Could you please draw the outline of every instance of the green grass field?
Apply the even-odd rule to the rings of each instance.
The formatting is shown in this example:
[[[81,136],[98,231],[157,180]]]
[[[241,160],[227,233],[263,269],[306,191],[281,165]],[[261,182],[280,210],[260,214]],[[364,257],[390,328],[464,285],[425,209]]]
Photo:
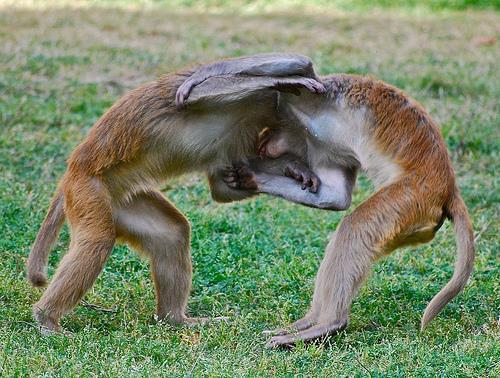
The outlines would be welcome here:
[[[366,1],[259,1],[255,3],[222,1],[124,2],[17,2],[0,0],[0,377],[9,376],[329,376],[500,376],[499,287],[499,192],[498,188],[500,68],[500,16],[497,2],[455,0],[448,9],[445,1],[433,0],[401,7],[401,1],[378,1],[379,8],[368,10]],[[345,213],[319,211],[266,197],[229,205],[218,205],[210,199],[204,175],[188,175],[168,184],[162,191],[191,219],[194,284],[189,306],[192,314],[203,316],[229,315],[230,322],[192,328],[160,326],[153,321],[154,295],[147,264],[125,247],[116,247],[102,275],[84,300],[95,306],[80,306],[63,320],[63,326],[75,335],[71,338],[61,336],[41,337],[32,321],[31,306],[42,294],[25,281],[24,263],[70,151],[82,140],[93,123],[127,89],[193,62],[267,51],[295,51],[311,56],[321,74],[344,72],[373,75],[401,88],[420,101],[441,125],[477,235],[476,269],[467,290],[448,306],[423,334],[418,331],[420,318],[427,303],[451,277],[455,255],[454,235],[447,222],[430,245],[397,251],[377,265],[353,306],[349,329],[322,345],[300,345],[292,351],[272,351],[264,349],[266,338],[260,331],[295,320],[308,309],[314,278],[329,236]],[[68,233],[65,229],[50,259],[50,275],[68,245]],[[361,176],[352,209],[370,195],[370,184]]]

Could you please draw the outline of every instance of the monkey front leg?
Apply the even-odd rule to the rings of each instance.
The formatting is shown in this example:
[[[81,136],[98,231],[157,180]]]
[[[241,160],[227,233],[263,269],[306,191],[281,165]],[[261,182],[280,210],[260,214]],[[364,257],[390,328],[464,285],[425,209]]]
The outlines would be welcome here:
[[[256,193],[263,193],[279,197],[296,203],[315,208],[333,210],[345,210],[350,206],[352,189],[355,181],[355,171],[347,171],[341,168],[334,168],[318,170],[318,176],[303,164],[299,162],[290,155],[286,154],[277,159],[256,159],[251,161],[249,166],[243,165],[228,171],[224,180],[230,188],[241,190],[252,190]]]

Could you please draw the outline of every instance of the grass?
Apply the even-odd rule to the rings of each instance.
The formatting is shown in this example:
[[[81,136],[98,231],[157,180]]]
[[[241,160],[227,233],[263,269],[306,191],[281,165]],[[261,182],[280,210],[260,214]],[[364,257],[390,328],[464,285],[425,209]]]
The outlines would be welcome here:
[[[446,376],[500,376],[498,255],[499,199],[498,183],[499,119],[499,13],[478,6],[463,12],[441,6],[437,13],[415,9],[352,9],[321,1],[294,7],[281,0],[279,9],[255,8],[241,14],[224,1],[208,12],[184,2],[150,4],[145,7],[115,1],[71,4],[64,1],[40,3],[1,1],[0,6],[0,210],[0,376]],[[85,297],[89,303],[113,309],[113,313],[79,305],[62,323],[75,337],[40,337],[31,318],[31,306],[42,293],[30,287],[24,278],[24,263],[70,150],[80,142],[96,119],[127,89],[191,62],[272,50],[301,52],[312,57],[320,73],[349,72],[373,75],[398,86],[420,101],[441,125],[477,235],[477,266],[469,287],[422,333],[418,332],[419,319],[427,303],[451,276],[455,254],[454,236],[448,222],[432,243],[418,248],[399,250],[378,264],[353,306],[349,330],[321,345],[300,345],[292,351],[265,351],[263,329],[280,326],[301,316],[308,308],[315,275],[329,236],[344,214],[314,210],[266,197],[229,205],[216,205],[210,198],[203,175],[190,175],[171,182],[164,192],[190,218],[193,227],[192,246],[194,281],[189,307],[193,315],[230,315],[230,322],[194,328],[159,326],[153,322],[154,296],[147,264],[125,247],[117,247],[93,289]],[[69,240],[65,229],[50,259],[51,275]],[[370,185],[362,177],[355,194],[355,206],[369,196]]]

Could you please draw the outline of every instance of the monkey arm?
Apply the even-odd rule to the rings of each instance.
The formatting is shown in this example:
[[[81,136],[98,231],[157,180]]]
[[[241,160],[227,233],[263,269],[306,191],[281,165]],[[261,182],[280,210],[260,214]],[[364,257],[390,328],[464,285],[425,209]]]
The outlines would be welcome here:
[[[258,77],[266,78],[268,82],[277,83],[269,78],[282,79],[292,77],[307,79],[305,87],[312,91],[317,93],[324,92],[325,88],[320,82],[314,71],[313,65],[311,61],[308,57],[296,54],[272,53],[268,54],[261,54],[219,61],[213,63],[200,66],[185,82],[180,85],[176,93],[176,107],[183,108],[187,102],[188,104],[193,101],[187,101],[191,96],[191,92],[198,87],[208,79],[216,77],[242,77],[248,79],[254,80]]]
[[[259,184],[259,192],[283,198],[290,201],[307,206],[321,209],[336,210],[345,210],[350,206],[351,202],[352,187],[349,182],[348,178],[341,171],[337,171],[338,181],[334,182],[322,182],[317,192],[313,193],[308,190],[303,190],[297,182],[289,177],[272,175],[265,173],[256,173],[256,179]]]
[[[285,154],[276,159],[252,159],[248,165],[243,165],[228,171],[223,179],[233,190],[251,190],[255,193],[263,193],[275,196],[310,207],[333,210],[345,210],[350,206],[352,193],[356,177],[356,170],[340,167],[318,168],[315,175],[306,167],[302,177],[318,176],[321,183],[314,188],[313,179],[306,189],[303,180],[301,186],[295,178],[287,177],[287,169],[297,158],[290,154]]]

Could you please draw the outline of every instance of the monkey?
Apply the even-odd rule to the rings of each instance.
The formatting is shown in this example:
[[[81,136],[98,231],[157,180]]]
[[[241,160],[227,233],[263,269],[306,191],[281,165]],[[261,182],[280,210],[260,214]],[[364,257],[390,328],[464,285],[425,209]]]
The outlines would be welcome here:
[[[315,93],[324,91],[323,84],[318,81],[309,58],[293,54],[263,54],[217,63],[210,72],[214,77],[203,79],[196,75],[196,67],[163,76],[124,95],[93,125],[84,141],[73,150],[67,161],[67,168],[60,181],[27,260],[27,278],[35,286],[45,286],[48,255],[64,222],[68,222],[71,238],[68,252],[63,256],[51,281],[40,299],[33,307],[33,313],[42,333],[61,332],[60,319],[78,304],[102,270],[116,242],[127,244],[149,260],[156,297],[156,319],[176,324],[201,323],[208,319],[187,316],[187,303],[191,285],[192,269],[190,250],[190,225],[186,217],[157,189],[160,183],[178,175],[198,170],[206,172],[212,197],[219,202],[235,201],[250,197],[258,192],[277,192],[276,184],[286,188],[288,198],[308,205],[337,206],[337,192],[315,194],[321,187],[317,178],[307,169],[307,164],[285,154],[274,161],[257,162],[254,166],[270,176],[275,175],[279,180],[274,185],[272,180],[250,190],[232,188],[224,182],[226,168],[236,161],[246,162],[256,157],[255,142],[262,129],[277,127],[281,121],[276,118],[277,96],[281,91],[297,96],[299,87]],[[187,98],[188,109],[179,109],[174,96],[194,77],[196,86],[188,96],[179,96],[184,102]],[[224,70],[228,65],[235,73],[229,74]]]
[[[374,262],[400,247],[430,242],[447,218],[453,222],[457,245],[457,260],[452,278],[430,302],[424,312],[421,322],[422,331],[444,306],[463,290],[472,272],[475,255],[474,235],[467,209],[457,185],[453,168],[443,138],[437,125],[421,105],[397,88],[373,78],[346,74],[335,74],[318,78],[327,87],[323,94],[301,93],[299,97],[279,92],[277,112],[283,118],[306,131],[306,148],[297,152],[290,140],[295,134],[288,128],[274,129],[261,135],[260,155],[269,159],[278,158],[284,154],[295,153],[309,164],[310,169],[317,174],[322,183],[337,182],[351,190],[358,171],[362,170],[373,183],[376,191],[341,221],[326,248],[325,256],[318,270],[310,309],[304,317],[286,327],[267,332],[273,336],[266,345],[271,348],[292,346],[301,340],[305,342],[320,340],[344,330],[347,326],[351,304],[360,287],[367,277]],[[249,165],[236,167],[226,173],[226,183],[237,190],[252,190],[259,187],[259,175]]]

